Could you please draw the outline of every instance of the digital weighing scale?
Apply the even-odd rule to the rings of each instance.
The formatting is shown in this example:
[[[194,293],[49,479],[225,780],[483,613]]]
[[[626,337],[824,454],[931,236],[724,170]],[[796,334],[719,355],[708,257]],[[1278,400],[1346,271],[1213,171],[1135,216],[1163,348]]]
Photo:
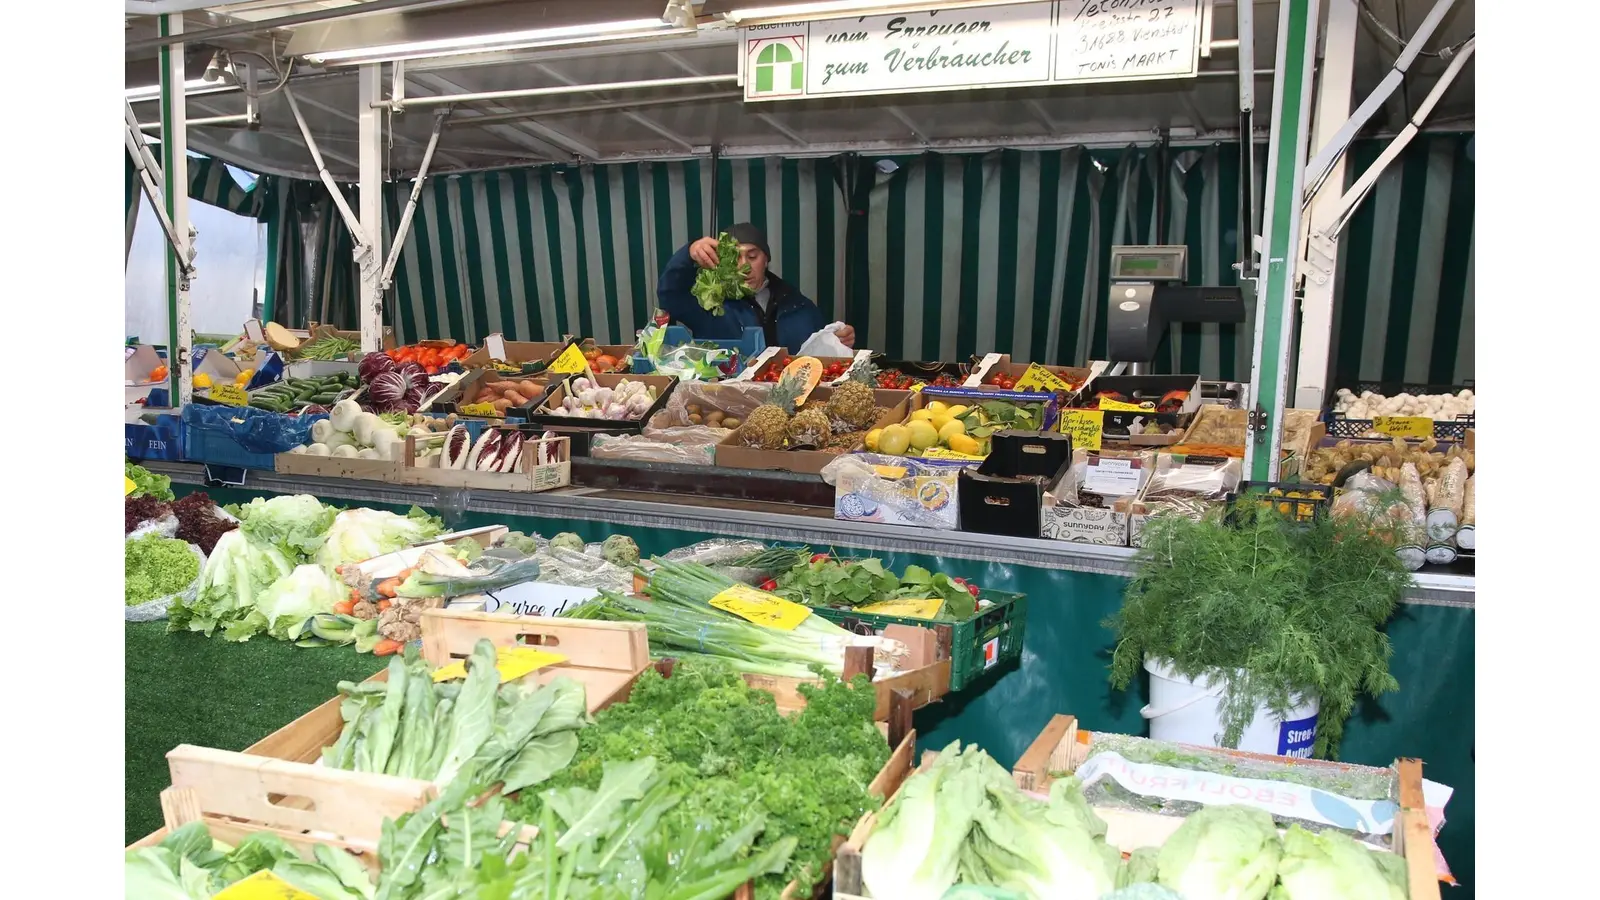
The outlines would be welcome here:
[[[1107,308],[1107,358],[1131,374],[1144,374],[1169,326],[1175,323],[1241,323],[1245,321],[1245,300],[1241,286],[1191,286],[1183,284],[1187,270],[1187,247],[1167,245],[1113,246],[1111,252],[1110,291]]]

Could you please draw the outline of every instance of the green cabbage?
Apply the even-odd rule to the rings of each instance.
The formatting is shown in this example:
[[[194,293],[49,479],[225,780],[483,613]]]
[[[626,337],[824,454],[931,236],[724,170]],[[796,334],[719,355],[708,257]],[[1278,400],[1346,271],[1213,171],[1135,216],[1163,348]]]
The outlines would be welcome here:
[[[959,743],[953,743],[925,770],[912,775],[882,814],[861,851],[862,880],[873,897],[900,897],[904,900],[939,900],[956,880],[959,848],[965,843],[975,813],[984,798],[984,784],[976,775],[981,761],[972,756],[977,747],[969,745],[966,752],[958,752]]]
[[[1273,896],[1285,900],[1336,900],[1359,897],[1363,900],[1406,900],[1407,894],[1404,866],[1396,855],[1373,850],[1342,833],[1331,831],[1313,834],[1296,825],[1290,827],[1283,840],[1283,856],[1277,872],[1281,883]]]
[[[631,568],[638,564],[640,557],[639,548],[633,539],[626,535],[615,534],[606,538],[602,546],[602,556],[606,561],[623,568]]]
[[[177,601],[169,609],[169,631],[191,630],[211,635],[219,626],[237,633],[244,629],[239,623],[255,614],[258,596],[294,570],[294,563],[274,545],[251,540],[240,528],[223,534],[218,540],[201,574],[201,583],[195,599],[188,603]],[[266,627],[267,622],[257,620],[254,628],[233,639],[243,640]]]
[[[562,548],[578,552],[584,552],[586,548],[584,541],[576,533],[567,532],[557,534],[550,540],[549,545],[552,549]]]
[[[309,495],[284,495],[269,499],[257,498],[238,509],[236,516],[242,521],[241,530],[255,541],[274,545],[296,564],[305,561],[321,548],[338,512]]]
[[[348,587],[319,566],[308,564],[296,567],[289,576],[280,579],[257,597],[255,612],[246,617],[245,624],[229,626],[224,635],[231,640],[243,640],[260,631],[280,640],[298,640],[308,622],[315,615],[333,612],[334,606],[348,595]]]
[[[1282,849],[1271,815],[1253,807],[1219,805],[1204,807],[1187,817],[1184,822],[1164,843],[1158,857],[1159,883],[1174,890],[1187,900],[1263,900],[1274,885]]]
[[[325,541],[315,554],[315,561],[330,572],[345,564],[365,561],[433,538],[443,532],[442,521],[414,508],[410,515],[403,516],[391,512],[360,508],[339,512],[327,532]]]
[[[1121,854],[1103,841],[1107,826],[1087,807],[1077,778],[1060,779],[1052,783],[1049,804],[1041,804],[1022,793],[1003,770],[988,781],[989,804],[977,814],[974,835],[976,854],[984,859],[991,882],[1029,896],[1044,898],[1098,897],[1115,887]]]

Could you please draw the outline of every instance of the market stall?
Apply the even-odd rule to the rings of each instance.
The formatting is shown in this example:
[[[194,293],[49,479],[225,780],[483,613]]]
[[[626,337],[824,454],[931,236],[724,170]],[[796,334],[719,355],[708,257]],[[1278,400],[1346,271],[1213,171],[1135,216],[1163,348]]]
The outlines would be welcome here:
[[[635,875],[659,885],[689,876],[709,895],[799,896],[832,880],[838,896],[881,896],[895,861],[872,837],[928,779],[1003,775],[1027,762],[1063,712],[1129,758],[1164,751],[1116,743],[1173,711],[1112,652],[1133,634],[1154,655],[1165,646],[1125,618],[1159,558],[1146,542],[1270,528],[1298,565],[1294,591],[1362,610],[1354,635],[1319,635],[1326,657],[1379,661],[1339,684],[1270,671],[1297,694],[1254,707],[1279,755],[1338,754],[1367,780],[1340,801],[1389,805],[1389,819],[1316,839],[1279,815],[1250,823],[1285,890],[1295,890],[1294,859],[1367,844],[1387,856],[1366,875],[1418,900],[1471,875],[1475,409],[1470,385],[1347,384],[1335,395],[1304,371],[1289,400],[1302,211],[1371,111],[1319,111],[1320,150],[1306,131],[1318,17],[1298,2],[1269,17],[1195,1],[1164,28],[1101,19],[1099,4],[884,4],[848,21],[829,10],[762,12],[680,3],[618,45],[677,76],[584,83],[534,63],[554,84],[506,88],[495,81],[505,60],[450,60],[427,49],[368,48],[336,25],[289,44],[294,57],[329,70],[282,91],[282,109],[354,241],[357,330],[258,320],[200,353],[183,323],[188,265],[181,204],[167,203],[174,254],[171,340],[129,349],[128,454],[181,498],[157,508],[163,485],[130,483],[129,565],[151,574],[128,607],[214,639],[278,644],[212,670],[184,703],[202,703],[284,648],[318,657],[310,673],[343,683],[306,687],[238,729],[197,734],[189,707],[129,746],[166,755],[172,776],[158,833],[147,796],[128,865],[175,861],[199,824],[240,839],[265,830],[297,847],[249,876],[416,888],[397,827],[436,862],[483,829],[504,885],[564,866],[603,881],[620,854],[644,853]],[[991,90],[1004,100],[978,123],[990,143],[1031,114],[1047,123],[1037,145],[1069,144],[1027,90],[1112,84],[1095,102],[1117,105],[1116,82],[1232,76],[1216,97],[1253,144],[1257,46],[1278,45],[1266,165],[1242,152],[1239,216],[1260,242],[1225,280],[1168,238],[1170,190],[1159,177],[1152,229],[1106,248],[1107,270],[1084,281],[1095,308],[1075,358],[1050,338],[1044,365],[986,324],[974,353],[904,361],[814,334],[804,349],[766,345],[770,333],[703,341],[649,312],[638,280],[618,310],[596,299],[624,289],[591,247],[545,293],[544,340],[507,340],[519,314],[505,260],[496,306],[475,290],[465,332],[423,308],[412,284],[406,333],[396,341],[395,274],[425,241],[409,231],[432,166],[469,172],[468,154],[512,163],[504,143],[560,148],[591,162],[635,154],[653,139],[630,133],[603,147],[498,104],[523,98],[740,85],[740,94],[663,96],[560,111],[629,122],[696,157],[700,147],[636,110],[654,103],[728,104],[815,155],[827,145],[784,126],[808,103],[887,112],[933,148],[902,108],[919,92]],[[1129,829],[1107,803],[1050,796],[1087,814],[1078,840],[1105,863],[1062,872],[1095,898],[1123,880],[1184,884],[1178,845],[1205,841],[1211,810],[1169,803],[1166,820]],[[1153,370],[1178,332],[1254,328],[1248,381]],[[151,195],[182,193],[186,126],[163,104],[165,184],[129,105],[130,143]],[[349,815],[288,812],[210,790],[248,772],[271,773],[285,792],[325,807],[341,783]],[[724,233],[693,294],[708,314],[753,294],[737,264],[742,244]],[[338,130],[308,96],[357,86],[359,161],[321,150]],[[914,57],[888,40],[1004,36],[986,55]],[[129,44],[162,48],[164,96],[183,81],[181,16],[164,17],[161,35]],[[1332,599],[1321,580],[1358,552],[1387,585]],[[1082,50],[1119,26],[1141,46],[1109,77]],[[695,741],[638,742],[669,722],[716,720],[717,760]],[[1352,202],[1309,213],[1315,261],[1324,265]],[[551,50],[538,41],[490,49],[592,67],[612,64],[596,47]],[[472,5],[414,18],[407,33],[474,31]],[[891,72],[940,72],[929,82],[861,80],[869,54],[887,49]],[[697,813],[709,817],[720,850],[676,844]],[[846,290],[832,311],[880,324],[885,312]],[[404,207],[383,211],[385,179],[416,177]],[[158,760],[129,757],[130,784],[151,785]],[[442,108],[424,141],[403,111]],[[247,138],[230,152],[270,164],[272,146]],[[997,793],[995,804],[1039,812],[1044,797]],[[439,867],[437,879],[472,879],[469,857]],[[1003,883],[997,869],[963,866],[968,883]],[[687,853],[676,874],[649,861],[669,848]],[[1353,23],[1333,15],[1328,39],[1354,43]],[[737,57],[737,72],[704,75],[717,52]],[[1233,72],[1203,66],[1217,50],[1239,55]],[[333,174],[359,178],[358,213]],[[1162,848],[1156,869],[1129,875],[1151,847]],[[790,767],[775,773],[758,761],[777,747]],[[1414,37],[1420,45],[1440,24],[1443,2]],[[1258,586],[1263,607],[1298,595]],[[1436,75],[1437,96],[1461,68]]]

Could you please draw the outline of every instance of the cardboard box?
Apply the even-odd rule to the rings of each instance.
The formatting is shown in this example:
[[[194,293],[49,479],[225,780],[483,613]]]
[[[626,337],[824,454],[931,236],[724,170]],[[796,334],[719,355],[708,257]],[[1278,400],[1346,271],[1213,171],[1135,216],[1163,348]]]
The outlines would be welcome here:
[[[1185,391],[1188,395],[1179,408],[1168,412],[1192,414],[1198,411],[1201,405],[1200,377],[1189,375],[1122,375],[1112,376],[1100,375],[1081,390],[1077,402],[1082,408],[1099,408],[1095,396],[1102,392],[1116,392],[1135,404],[1142,398],[1158,402],[1162,396],[1173,391]],[[1129,416],[1136,416],[1141,413],[1133,412]]]
[[[125,348],[125,404],[134,404],[148,397],[151,391],[166,384],[165,380],[150,380],[150,373],[165,362],[154,347],[140,344]]]
[[[716,465],[735,468],[787,471],[816,474],[839,457],[840,453],[801,449],[772,451],[743,446],[736,431],[727,437],[716,449]],[[880,428],[902,421],[908,414],[909,391],[875,391],[875,401],[880,407],[890,401],[894,401],[875,421],[873,427]],[[832,389],[819,387],[805,406],[824,404],[830,395]],[[862,448],[858,444],[842,452],[851,452]]]
[[[959,472],[958,485],[961,529],[965,531],[1033,538],[1040,536],[1042,502],[1046,485],[1058,483],[1066,474],[1071,462],[1071,439],[1062,434],[1004,431],[993,435],[991,453],[976,470],[963,469]]]
[[[976,389],[996,391],[1003,390],[986,382],[999,374],[1020,379],[1032,364],[1013,361],[1010,354],[988,354],[975,366],[967,377],[963,386]],[[1091,378],[1092,370],[1088,368],[1042,365],[1043,368],[1080,390]]]
[[[785,359],[791,360],[799,357],[778,347],[778,352],[758,366],[753,366],[741,374],[741,380],[754,380],[759,381],[781,373],[786,366]],[[856,357],[812,357],[820,362],[825,368],[832,364],[843,364],[847,372]],[[829,379],[819,380],[819,387],[831,383]]]
[[[480,386],[488,382],[504,380],[528,380],[545,387],[545,393],[529,404],[521,407],[508,408],[507,414],[512,417],[527,419],[536,411],[542,408],[552,390],[551,383],[564,380],[570,376],[541,373],[535,375],[513,376],[484,368],[468,370],[463,377],[436,396],[428,408],[430,412],[450,414],[489,421],[490,417],[478,417],[468,416],[460,411],[463,405],[470,405],[470,399],[475,396]],[[502,415],[494,420],[506,418]]]
[[[1146,482],[1154,464],[1154,453],[1144,452],[1074,450],[1070,469],[1045,492],[1041,514],[1040,535],[1047,539],[1106,546],[1128,546],[1130,531],[1130,508]],[[1081,464],[1085,467],[1085,478],[1089,466],[1098,464],[1100,460],[1126,460],[1133,464],[1122,468],[1143,470],[1133,492],[1112,500],[1110,508],[1073,506],[1064,502],[1073,487],[1067,483],[1072,477],[1073,470]],[[1097,492],[1103,497],[1116,496],[1102,490]]]
[[[504,341],[505,355],[503,362],[520,365],[532,362],[549,363],[573,341],[567,340],[558,342],[526,342]],[[502,336],[495,334],[486,339],[483,345],[460,361],[462,365],[466,369],[483,368],[489,366],[493,360],[490,351],[491,343]]]
[[[1054,432],[1058,415],[1057,397],[1054,393],[1036,392],[999,392],[966,388],[929,388],[916,392],[912,392],[907,407],[906,417],[901,420],[901,424],[909,425],[911,414],[937,400],[951,406],[960,405],[972,406],[981,402],[1002,401],[1017,403],[1044,403],[1044,411],[1040,432]],[[936,455],[915,458],[944,462],[957,461],[972,465],[980,460]]]
[[[342,330],[330,325],[324,325],[313,322],[308,324],[307,333],[311,341],[321,337],[332,335],[359,343],[361,339],[361,330]],[[383,325],[381,336],[381,348],[385,350],[392,349],[397,346],[392,327]],[[350,361],[359,361],[362,354],[359,350],[354,352],[349,356]]]

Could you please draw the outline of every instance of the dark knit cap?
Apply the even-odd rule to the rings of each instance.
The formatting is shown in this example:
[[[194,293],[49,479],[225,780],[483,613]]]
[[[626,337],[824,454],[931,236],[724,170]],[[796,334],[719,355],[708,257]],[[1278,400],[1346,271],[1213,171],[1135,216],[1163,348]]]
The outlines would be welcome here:
[[[753,245],[760,249],[770,262],[772,255],[764,232],[753,224],[746,222],[733,225],[726,232],[742,245]]]

